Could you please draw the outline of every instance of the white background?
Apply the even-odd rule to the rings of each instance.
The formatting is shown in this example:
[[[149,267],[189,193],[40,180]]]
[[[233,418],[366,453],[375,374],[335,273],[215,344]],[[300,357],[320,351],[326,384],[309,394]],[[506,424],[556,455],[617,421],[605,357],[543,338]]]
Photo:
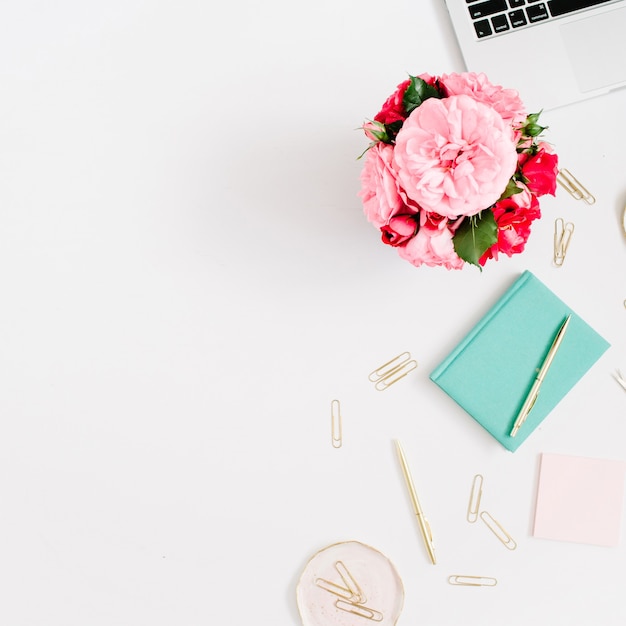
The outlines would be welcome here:
[[[616,549],[532,539],[532,524],[539,455],[548,452],[626,460],[626,395],[611,376],[617,367],[626,368],[625,243],[619,220],[626,198],[624,163],[626,91],[543,114],[561,161],[598,197],[591,208],[562,192],[545,200],[525,253],[478,269],[414,268],[381,243],[358,202],[360,155],[367,143],[358,128],[409,73],[442,73],[464,69],[440,0],[369,2],[338,0],[213,3],[189,0],[111,0],[105,3],[26,1],[0,4],[0,621],[8,626],[301,625],[294,588],[309,557],[332,542],[354,539],[373,546],[392,559],[405,585],[405,604],[398,624],[438,626],[623,625],[626,618],[626,539]],[[432,370],[524,268],[532,271],[613,345],[516,453],[509,453],[427,379]],[[430,566],[419,536],[391,442],[402,439],[437,544],[438,565]],[[485,475],[484,503],[519,543],[515,553],[504,549],[487,529],[464,519],[472,476]],[[406,349],[419,361],[418,369],[386,392],[376,392],[366,378],[371,370]],[[565,266],[552,266],[552,231],[556,216],[576,223]],[[491,575],[500,581],[494,589],[454,588],[446,580],[453,573]],[[345,443],[339,451],[330,445],[330,400],[341,400]]]

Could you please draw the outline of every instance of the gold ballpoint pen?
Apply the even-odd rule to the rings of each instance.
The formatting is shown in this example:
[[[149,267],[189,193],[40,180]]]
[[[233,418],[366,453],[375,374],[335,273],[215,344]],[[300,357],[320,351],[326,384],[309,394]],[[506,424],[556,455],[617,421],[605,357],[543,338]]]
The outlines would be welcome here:
[[[525,421],[534,405],[546,374],[561,344],[570,321],[571,316],[569,314],[559,329],[547,354],[543,362],[520,410],[517,416],[510,434],[511,437],[515,437],[519,429]]]
[[[402,470],[407,486],[413,507],[426,548],[432,564],[436,564],[432,534],[429,523],[424,516],[414,485],[403,450],[399,441],[396,439],[396,447]]]

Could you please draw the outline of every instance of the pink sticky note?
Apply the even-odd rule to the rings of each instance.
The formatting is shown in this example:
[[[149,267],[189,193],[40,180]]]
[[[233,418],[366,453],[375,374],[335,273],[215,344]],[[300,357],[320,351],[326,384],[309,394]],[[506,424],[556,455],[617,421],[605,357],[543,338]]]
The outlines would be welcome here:
[[[541,460],[533,534],[534,537],[604,546],[615,546],[619,544],[626,469],[626,462],[544,453]]]

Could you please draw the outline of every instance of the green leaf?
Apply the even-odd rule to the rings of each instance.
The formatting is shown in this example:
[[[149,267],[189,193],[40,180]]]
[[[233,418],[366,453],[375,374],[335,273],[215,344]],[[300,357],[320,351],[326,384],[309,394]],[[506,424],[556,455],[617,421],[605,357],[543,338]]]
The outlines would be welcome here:
[[[482,270],[479,264],[479,260],[486,250],[497,242],[497,226],[495,219],[491,210],[484,210],[480,214],[466,218],[457,229],[453,237],[453,242],[455,251],[460,258],[469,263],[477,266]]]
[[[428,84],[427,82],[420,78],[415,76],[410,76],[411,81],[405,92],[403,99],[403,104],[407,114],[410,114],[414,109],[418,107],[427,99],[432,97],[441,98],[441,95],[436,87]]]
[[[499,200],[505,199],[523,191],[515,182],[513,179],[510,179],[507,184],[505,189]]]
[[[398,120],[398,121],[387,124],[385,127],[386,132],[389,140],[385,143],[392,143],[397,135],[403,124],[403,120]]]
[[[537,137],[543,133],[548,127],[537,124],[542,111],[530,114],[527,116],[525,124],[521,128],[521,130],[524,135],[528,137]]]
[[[547,127],[536,124],[527,124],[524,129],[526,135],[532,137],[537,137],[542,134]]]

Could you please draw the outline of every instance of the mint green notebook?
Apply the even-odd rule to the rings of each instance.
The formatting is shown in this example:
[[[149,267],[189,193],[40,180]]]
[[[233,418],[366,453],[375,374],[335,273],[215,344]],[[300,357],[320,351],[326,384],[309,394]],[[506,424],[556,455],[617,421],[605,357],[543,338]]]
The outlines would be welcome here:
[[[531,272],[525,271],[459,344],[431,373],[430,378],[465,410],[508,450],[515,451],[609,347],[609,343],[577,315]],[[537,400],[526,420],[514,438],[510,436],[514,421],[560,326],[569,313],[571,318],[567,332],[544,380]]]

